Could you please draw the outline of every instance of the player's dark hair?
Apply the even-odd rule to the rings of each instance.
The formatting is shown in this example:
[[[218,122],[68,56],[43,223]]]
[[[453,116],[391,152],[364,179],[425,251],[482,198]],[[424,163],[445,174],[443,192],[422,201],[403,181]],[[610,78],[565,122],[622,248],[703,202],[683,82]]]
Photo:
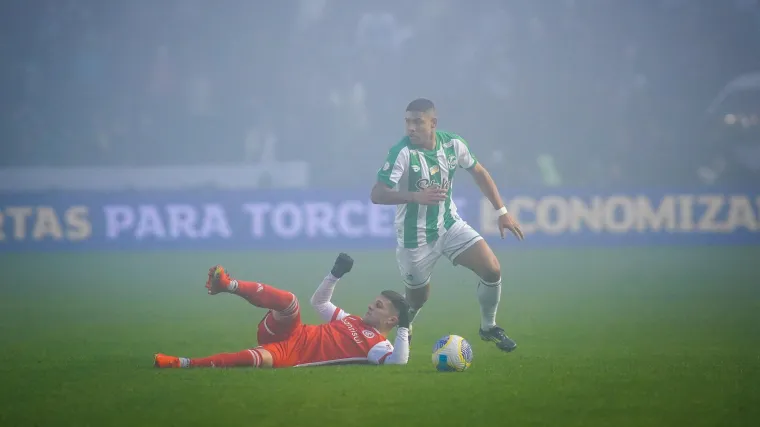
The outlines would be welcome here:
[[[405,307],[404,303],[405,297],[397,292],[392,290],[385,290],[380,293],[385,297],[388,298],[397,310],[400,313]]]
[[[434,104],[431,100],[423,98],[419,98],[410,102],[407,107],[405,111],[412,112],[417,112],[424,113],[435,110]]]

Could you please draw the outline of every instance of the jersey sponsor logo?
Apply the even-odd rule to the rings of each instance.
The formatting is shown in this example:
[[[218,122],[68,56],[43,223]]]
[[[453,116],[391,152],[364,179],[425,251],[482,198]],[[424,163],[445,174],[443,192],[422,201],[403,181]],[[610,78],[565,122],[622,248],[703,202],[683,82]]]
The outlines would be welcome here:
[[[363,330],[362,333],[366,338],[371,339],[375,337],[375,333],[369,330]]]
[[[457,165],[457,161],[456,156],[452,155],[450,156],[449,156],[447,160],[449,169],[452,170],[456,169]]]
[[[431,180],[427,178],[421,178],[415,183],[416,189],[423,190],[429,187],[436,188],[441,188],[447,191],[450,187],[450,181],[444,178],[441,184],[439,184],[436,182],[431,182]]]
[[[413,165],[412,164],[411,169],[416,173],[420,171],[420,167],[417,165]]]
[[[362,340],[353,324],[348,321],[348,318],[344,318],[341,320],[347,328],[352,337],[353,341],[359,344],[362,343]]]

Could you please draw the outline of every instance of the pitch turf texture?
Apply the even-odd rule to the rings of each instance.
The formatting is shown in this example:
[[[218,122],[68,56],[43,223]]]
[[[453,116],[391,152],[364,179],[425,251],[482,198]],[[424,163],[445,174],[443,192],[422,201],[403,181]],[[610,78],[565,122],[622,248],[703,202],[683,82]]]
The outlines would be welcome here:
[[[504,271],[504,287],[498,321],[520,345],[516,353],[505,354],[478,339],[478,306],[472,274],[441,261],[435,272],[432,297],[417,321],[409,366],[399,367],[344,366],[272,370],[235,369],[155,370],[151,358],[155,351],[190,357],[243,349],[255,343],[255,326],[265,312],[232,295],[207,296],[203,286],[208,266],[221,262],[237,277],[262,281],[294,291],[301,300],[305,322],[317,321],[307,301],[335,258],[334,252],[253,253],[51,254],[5,254],[2,258],[0,394],[0,426],[192,426],[229,425],[278,426],[499,425],[524,426],[760,426],[760,248],[661,248],[653,249],[510,251],[499,253]],[[384,288],[401,289],[392,252],[354,252],[355,270],[338,285],[333,301],[348,310],[363,313],[369,300]],[[435,373],[430,351],[437,338],[450,333],[462,335],[473,343],[474,363],[466,373]]]

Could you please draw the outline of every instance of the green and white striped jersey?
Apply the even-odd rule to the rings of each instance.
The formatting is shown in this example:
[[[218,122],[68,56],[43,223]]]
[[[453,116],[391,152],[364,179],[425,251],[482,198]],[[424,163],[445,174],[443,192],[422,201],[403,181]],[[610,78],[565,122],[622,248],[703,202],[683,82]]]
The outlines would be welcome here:
[[[477,160],[471,152],[466,141],[457,134],[443,131],[436,131],[436,147],[432,150],[425,150],[415,146],[407,136],[390,149],[386,161],[377,174],[378,180],[393,189],[399,190],[416,191],[432,186],[441,187],[448,190],[446,200],[437,205],[422,205],[415,203],[402,204],[397,206],[395,221],[398,245],[407,248],[415,248],[435,241],[459,219],[456,206],[452,199],[452,183],[457,167],[469,169],[477,165]]]

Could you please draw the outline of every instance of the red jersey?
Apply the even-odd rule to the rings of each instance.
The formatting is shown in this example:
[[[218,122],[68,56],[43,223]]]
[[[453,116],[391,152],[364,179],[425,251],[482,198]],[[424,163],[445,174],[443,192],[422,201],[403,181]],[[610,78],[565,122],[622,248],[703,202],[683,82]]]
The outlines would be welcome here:
[[[336,279],[328,275],[312,297],[311,303],[325,323],[314,325],[303,324],[300,320],[300,312],[293,318],[284,323],[277,322],[270,313],[259,324],[259,344],[272,355],[274,367],[286,367],[357,363],[386,364],[405,364],[408,358],[407,328],[398,329],[395,343],[396,351],[390,341],[375,328],[364,323],[360,316],[351,315],[333,304],[330,300]]]
[[[373,327],[366,325],[359,316],[351,315],[336,307],[331,322],[318,325],[304,325],[297,346],[299,350],[298,360],[295,366],[304,366],[339,363],[367,363],[382,364],[386,358],[392,353],[393,347],[388,339]]]

